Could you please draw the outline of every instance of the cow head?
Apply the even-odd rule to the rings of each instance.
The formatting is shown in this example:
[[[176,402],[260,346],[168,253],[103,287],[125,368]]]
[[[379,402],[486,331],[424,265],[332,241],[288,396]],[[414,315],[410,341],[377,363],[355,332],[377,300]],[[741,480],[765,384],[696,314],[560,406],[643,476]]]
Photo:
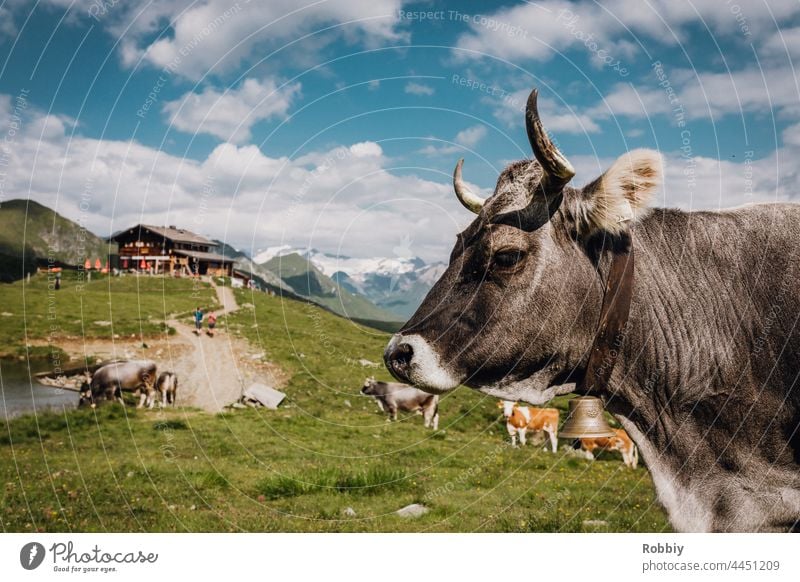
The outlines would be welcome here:
[[[595,267],[609,244],[625,244],[632,225],[644,216],[648,202],[661,180],[661,157],[656,151],[636,150],[622,156],[602,175],[581,189],[567,186],[575,171],[544,131],[538,115],[535,89],[527,100],[526,127],[535,159],[511,163],[500,175],[493,195],[485,200],[470,191],[462,178],[462,159],[453,173],[456,197],[478,217],[458,236],[447,269],[412,317],[390,341],[383,355],[388,369],[399,380],[433,393],[445,393],[462,383],[503,399],[540,404],[573,388],[567,385],[574,370],[585,364],[602,304],[602,286]]]
[[[361,390],[361,394],[366,395],[373,395],[375,392],[375,385],[376,381],[374,377],[368,377],[365,381],[363,386]]]
[[[87,406],[93,406],[92,392],[90,383],[88,381],[84,381],[81,385],[79,392],[79,400],[78,407],[81,408]]]
[[[504,418],[509,419],[512,415],[515,408],[519,406],[516,402],[507,400],[501,400],[497,402],[497,407],[503,410]]]

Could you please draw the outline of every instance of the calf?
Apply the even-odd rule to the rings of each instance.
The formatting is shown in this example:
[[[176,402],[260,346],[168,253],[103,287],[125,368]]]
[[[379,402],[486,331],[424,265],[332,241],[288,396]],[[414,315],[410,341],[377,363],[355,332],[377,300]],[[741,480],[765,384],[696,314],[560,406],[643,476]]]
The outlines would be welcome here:
[[[506,420],[506,428],[512,440],[512,446],[516,446],[516,439],[518,434],[521,445],[525,445],[527,431],[544,431],[549,437],[553,453],[557,452],[557,437],[559,417],[558,409],[521,406],[512,401],[500,401],[497,406],[503,409],[503,413]]]
[[[628,468],[635,469],[638,464],[638,449],[626,432],[622,429],[613,429],[616,434],[612,437],[584,438],[580,438],[580,447],[586,454],[588,458],[594,459],[593,453],[595,450],[618,451],[622,454],[623,461]]]
[[[438,396],[429,394],[406,384],[376,381],[374,376],[366,379],[361,391],[362,394],[375,398],[380,409],[388,414],[391,420],[397,420],[397,410],[422,413],[424,418],[424,426],[438,430]]]
[[[156,382],[155,389],[159,393],[162,407],[166,407],[169,404],[175,407],[176,399],[176,395],[178,384],[178,380],[177,375],[173,372],[169,372],[165,371],[160,374]]]

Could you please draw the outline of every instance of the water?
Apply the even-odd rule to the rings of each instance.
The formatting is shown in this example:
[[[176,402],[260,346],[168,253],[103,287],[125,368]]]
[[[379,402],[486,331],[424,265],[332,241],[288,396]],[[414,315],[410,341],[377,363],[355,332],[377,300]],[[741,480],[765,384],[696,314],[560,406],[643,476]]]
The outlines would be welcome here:
[[[76,392],[44,386],[30,376],[35,373],[48,370],[47,361],[39,362],[31,361],[30,370],[27,362],[18,360],[0,359],[0,421],[27,413],[40,412],[44,410],[59,410],[77,407],[78,396]]]

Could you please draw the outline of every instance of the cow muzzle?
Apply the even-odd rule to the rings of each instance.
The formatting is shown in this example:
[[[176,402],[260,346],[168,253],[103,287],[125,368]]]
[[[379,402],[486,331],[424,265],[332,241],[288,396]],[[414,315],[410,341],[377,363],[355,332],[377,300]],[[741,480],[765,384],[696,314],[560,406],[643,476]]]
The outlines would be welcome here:
[[[395,334],[385,349],[384,356],[385,365],[392,375],[399,381],[413,385],[429,393],[440,394],[455,389],[462,381],[450,367],[443,365],[438,354],[428,342],[420,336],[415,334],[411,335]]]

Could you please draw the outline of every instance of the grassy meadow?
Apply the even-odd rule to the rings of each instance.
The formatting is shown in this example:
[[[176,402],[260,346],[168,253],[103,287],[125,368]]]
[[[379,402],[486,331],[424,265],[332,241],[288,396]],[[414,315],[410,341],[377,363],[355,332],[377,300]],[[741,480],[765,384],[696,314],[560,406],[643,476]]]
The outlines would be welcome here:
[[[76,339],[109,339],[134,336],[142,338],[153,337],[168,331],[165,321],[176,314],[187,314],[197,306],[210,306],[216,303],[215,291],[206,283],[184,279],[126,275],[122,277],[111,277],[92,272],[92,281],[87,281],[76,272],[65,271],[62,275],[61,290],[53,290],[54,280],[43,274],[33,276],[29,282],[21,280],[11,284],[0,284],[0,355],[19,355],[24,352],[25,340],[47,340],[55,344]]]
[[[420,416],[404,415],[397,423],[388,423],[373,401],[358,394],[366,375],[389,379],[384,367],[364,368],[359,359],[379,363],[388,335],[344,320],[314,306],[242,290],[236,291],[241,310],[226,317],[227,330],[247,338],[290,375],[285,403],[276,411],[245,409],[212,415],[188,409],[144,411],[116,406],[17,418],[0,428],[0,523],[3,531],[443,531],[454,532],[481,531],[518,532],[545,531],[668,531],[665,513],[656,504],[651,479],[645,468],[626,469],[617,455],[606,454],[593,463],[561,450],[555,456],[539,446],[511,449],[495,400],[462,388],[442,398],[440,431],[424,430]],[[184,309],[179,296],[167,298],[158,288],[142,292],[141,279],[138,293],[131,288],[136,306],[175,300],[170,309]],[[431,511],[418,518],[402,518],[393,512],[411,503],[422,503]]]

